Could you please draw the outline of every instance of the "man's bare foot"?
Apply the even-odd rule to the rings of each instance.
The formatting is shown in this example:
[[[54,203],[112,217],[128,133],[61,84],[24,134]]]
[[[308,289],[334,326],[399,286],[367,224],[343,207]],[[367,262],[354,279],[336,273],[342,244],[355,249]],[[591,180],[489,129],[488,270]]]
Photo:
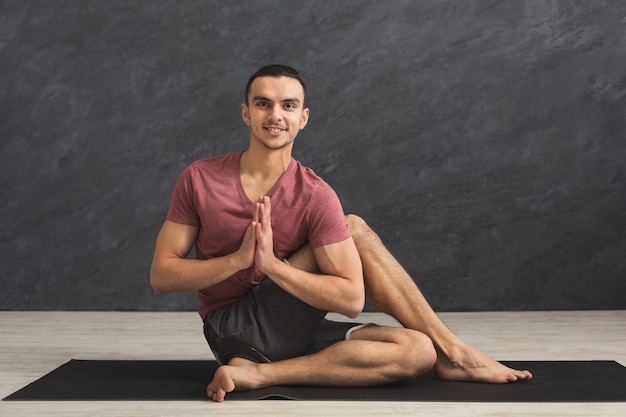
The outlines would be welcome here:
[[[439,352],[435,368],[435,372],[438,378],[445,380],[482,382],[500,384],[532,379],[532,374],[526,370],[516,370],[508,367],[496,361],[482,352],[468,345],[461,345],[463,346],[451,349],[447,357]]]
[[[226,365],[220,366],[215,373],[213,379],[206,388],[207,396],[217,402],[223,402],[226,394],[236,390],[240,391],[260,388],[263,386],[258,369],[259,364],[240,358],[234,358]]]

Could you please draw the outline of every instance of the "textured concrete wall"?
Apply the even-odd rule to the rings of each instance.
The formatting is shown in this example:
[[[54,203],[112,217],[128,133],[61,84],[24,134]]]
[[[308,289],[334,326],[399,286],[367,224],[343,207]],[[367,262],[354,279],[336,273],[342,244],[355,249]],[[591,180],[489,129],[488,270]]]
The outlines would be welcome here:
[[[309,86],[310,124],[297,139],[295,156],[336,187],[346,210],[366,218],[419,283],[437,310],[489,310],[626,308],[626,5],[620,1],[304,1],[60,1],[0,1],[0,255],[1,266],[0,309],[187,310],[198,306],[194,294],[153,295],[147,278],[155,239],[167,209],[172,188],[180,171],[192,160],[246,148],[249,136],[238,110],[248,76],[261,65],[277,62],[293,65],[305,73]]]

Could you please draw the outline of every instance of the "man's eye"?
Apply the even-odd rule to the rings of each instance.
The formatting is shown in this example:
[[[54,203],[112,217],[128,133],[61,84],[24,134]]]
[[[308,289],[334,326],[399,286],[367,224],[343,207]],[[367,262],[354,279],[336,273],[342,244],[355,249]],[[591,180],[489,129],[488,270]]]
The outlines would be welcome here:
[[[257,102],[256,105],[258,107],[265,107],[267,106],[267,102]]]
[[[297,108],[296,104],[294,103],[287,103],[285,106],[286,109],[292,110]]]

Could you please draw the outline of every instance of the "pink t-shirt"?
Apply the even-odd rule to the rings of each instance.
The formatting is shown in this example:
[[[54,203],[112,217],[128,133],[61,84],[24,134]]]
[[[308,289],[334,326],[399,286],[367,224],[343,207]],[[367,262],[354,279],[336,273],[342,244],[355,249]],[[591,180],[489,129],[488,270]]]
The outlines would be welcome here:
[[[203,260],[227,255],[236,251],[242,243],[244,234],[252,219],[255,205],[246,195],[240,180],[240,159],[242,152],[200,160],[193,163],[182,172],[174,189],[167,219],[171,221],[200,228],[196,242],[196,258]],[[314,248],[343,241],[351,236],[340,201],[332,188],[311,170],[292,158],[287,169],[267,194],[271,200],[271,215],[275,255],[282,260],[307,242]],[[212,311],[235,301],[246,294],[266,277],[253,266],[234,275],[216,285],[200,290],[198,295],[201,302],[200,315],[204,318],[207,312]]]

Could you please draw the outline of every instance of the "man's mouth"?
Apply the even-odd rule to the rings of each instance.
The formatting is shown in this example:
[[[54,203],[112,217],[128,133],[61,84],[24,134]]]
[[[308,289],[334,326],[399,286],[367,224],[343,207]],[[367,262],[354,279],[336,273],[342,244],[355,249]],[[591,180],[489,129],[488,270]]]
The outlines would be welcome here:
[[[271,133],[280,133],[286,130],[284,128],[276,127],[266,126],[265,129]]]

